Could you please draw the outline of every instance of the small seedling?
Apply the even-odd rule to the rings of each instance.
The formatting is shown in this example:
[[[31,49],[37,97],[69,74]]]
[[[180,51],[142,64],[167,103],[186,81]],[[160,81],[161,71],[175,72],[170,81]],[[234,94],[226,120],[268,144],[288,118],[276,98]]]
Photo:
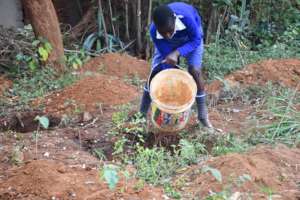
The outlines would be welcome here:
[[[103,178],[108,185],[109,189],[114,190],[119,180],[118,171],[118,167],[110,164],[111,165],[104,165],[103,169],[100,172],[100,176],[102,180]]]
[[[42,125],[42,128],[47,129],[48,129],[49,125],[49,119],[45,116],[36,116],[34,120],[37,121],[38,121],[38,125],[37,129],[34,133],[35,143],[35,151],[36,157],[37,159],[38,149],[38,140],[40,128]]]

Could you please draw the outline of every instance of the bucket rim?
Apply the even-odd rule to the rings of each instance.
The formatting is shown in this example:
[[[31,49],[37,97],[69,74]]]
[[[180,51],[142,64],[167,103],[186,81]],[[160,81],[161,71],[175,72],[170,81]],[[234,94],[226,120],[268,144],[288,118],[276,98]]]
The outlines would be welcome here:
[[[149,93],[152,100],[160,109],[166,112],[177,113],[182,112],[188,109],[194,104],[197,92],[197,87],[196,83],[191,75],[187,72],[183,70],[174,68],[169,68],[171,69],[166,69],[160,72],[151,80],[150,85],[149,86],[149,81],[148,83]],[[191,99],[186,103],[182,105],[174,107],[175,106],[169,106],[165,104],[162,103],[156,99],[151,91],[152,86],[155,82],[155,78],[159,77],[160,74],[169,72],[171,71],[175,71],[176,73],[180,73],[184,75],[189,78],[192,85],[191,88],[192,92]]]

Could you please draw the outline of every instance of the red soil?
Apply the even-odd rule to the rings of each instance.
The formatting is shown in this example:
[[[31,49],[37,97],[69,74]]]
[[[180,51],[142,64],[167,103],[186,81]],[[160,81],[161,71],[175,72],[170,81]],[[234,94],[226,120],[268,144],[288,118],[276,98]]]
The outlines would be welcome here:
[[[105,182],[100,179],[99,172],[95,169],[74,167],[70,167],[60,162],[47,160],[35,160],[28,163],[21,167],[10,170],[7,177],[4,181],[0,182],[0,199],[12,200],[31,199],[29,200],[52,199],[75,199],[98,200],[107,200],[122,199],[126,200],[139,199],[162,199],[162,190],[158,188],[154,188],[150,186],[146,185],[138,188],[139,184],[136,179],[132,178],[126,181],[122,178],[115,189],[116,190],[110,190]]]
[[[279,84],[286,87],[296,88],[298,84],[298,90],[300,90],[300,59],[289,59],[275,60],[269,59],[271,60],[265,60],[255,64],[251,64],[240,70],[226,76],[224,81],[227,81],[229,85],[233,86],[242,85],[251,85],[256,84],[263,85],[270,81],[271,82]],[[222,83],[219,81],[215,81],[208,86],[208,91],[213,93],[217,91],[222,87]]]
[[[137,89],[133,86],[129,85],[122,81],[116,78],[110,76],[97,74],[93,76],[88,76],[83,78],[77,82],[61,91],[54,93],[49,96],[39,100],[45,104],[45,113],[60,113],[74,111],[76,108],[82,111],[87,111],[91,112],[97,109],[101,109],[100,107],[104,105],[115,105],[127,103],[135,99],[138,94]],[[41,102],[35,102],[35,104],[40,104]]]
[[[299,185],[297,186],[300,176],[299,169],[300,153],[300,149],[290,149],[282,145],[279,145],[274,149],[270,147],[259,147],[245,154],[240,154],[234,153],[219,157],[213,158],[204,164],[206,165],[219,170],[222,175],[222,183],[218,182],[209,172],[205,173],[201,172],[202,165],[190,168],[187,172],[180,176],[188,179],[186,181],[188,186],[181,188],[185,194],[192,194],[197,197],[203,197],[209,195],[209,191],[219,192],[224,191],[226,187],[230,189],[232,194],[235,192],[239,192],[244,195],[242,199],[249,199],[245,197],[246,193],[252,194],[252,199],[258,200],[267,198],[266,192],[263,192],[263,188],[268,188],[280,199],[299,199],[300,195]],[[239,177],[245,174],[250,176],[252,180],[248,181],[240,182]]]
[[[105,54],[101,56],[92,59],[81,68],[81,72],[88,71],[103,73],[108,75],[115,76],[122,78],[126,76],[132,77],[136,75],[140,78],[143,79],[147,79],[148,74],[150,70],[150,68],[149,63],[144,60],[140,60],[134,57],[128,56],[130,55],[124,54],[111,53],[109,54]]]

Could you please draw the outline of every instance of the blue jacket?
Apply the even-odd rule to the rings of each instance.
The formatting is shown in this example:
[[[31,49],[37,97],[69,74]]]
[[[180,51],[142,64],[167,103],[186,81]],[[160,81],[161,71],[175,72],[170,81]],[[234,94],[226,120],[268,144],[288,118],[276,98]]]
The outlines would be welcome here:
[[[185,3],[179,2],[175,2],[177,3],[173,3],[167,4],[177,16],[181,16],[180,20],[184,24],[186,28],[180,31],[176,31],[175,35],[169,40],[165,39],[157,39],[157,30],[153,22],[151,25],[150,28],[150,35],[155,46],[163,57],[166,57],[168,54],[177,49],[181,56],[185,56],[201,45],[203,37],[203,32],[201,22],[201,18],[198,13],[196,9],[192,6]],[[182,38],[188,38],[186,39],[180,39]]]

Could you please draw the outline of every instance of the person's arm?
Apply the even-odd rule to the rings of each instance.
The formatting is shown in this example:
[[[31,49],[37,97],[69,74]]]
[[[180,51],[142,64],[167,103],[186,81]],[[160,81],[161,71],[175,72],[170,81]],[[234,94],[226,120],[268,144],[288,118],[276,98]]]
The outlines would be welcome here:
[[[187,28],[188,36],[190,40],[182,46],[177,49],[179,52],[181,56],[185,56],[191,52],[195,49],[201,44],[203,35],[201,25],[196,23],[196,21],[190,18],[186,17],[181,19],[186,26]]]

